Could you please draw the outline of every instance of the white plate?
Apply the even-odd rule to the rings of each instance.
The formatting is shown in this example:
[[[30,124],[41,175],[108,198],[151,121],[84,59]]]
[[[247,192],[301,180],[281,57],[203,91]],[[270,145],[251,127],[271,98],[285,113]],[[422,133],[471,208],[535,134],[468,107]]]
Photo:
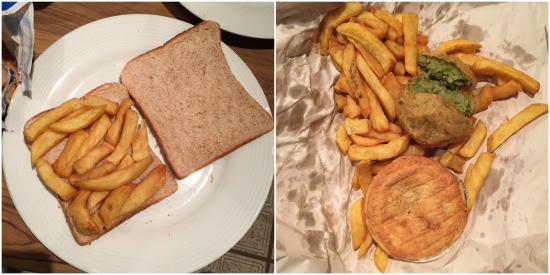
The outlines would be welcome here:
[[[79,246],[73,239],[57,200],[38,178],[36,170],[31,167],[29,150],[25,144],[22,133],[24,123],[31,117],[39,112],[56,106],[69,98],[81,96],[93,88],[107,82],[118,82],[120,72],[127,61],[144,52],[161,45],[175,35],[192,26],[184,22],[166,17],[147,15],[123,15],[100,20],[81,27],[64,36],[45,51],[34,63],[32,100],[22,95],[20,90],[16,92],[9,108],[6,124],[8,131],[3,133],[3,152],[4,170],[8,188],[19,213],[34,235],[52,252],[70,264],[82,270],[92,272],[183,272],[197,270],[218,258],[235,245],[251,226],[262,207],[270,188],[273,176],[274,152],[273,132],[266,134],[183,180],[178,181],[179,189],[175,194],[143,211],[88,246]],[[246,89],[265,109],[269,110],[268,104],[259,84],[244,62],[225,44],[221,46],[233,72]]]
[[[218,22],[222,29],[236,34],[255,38],[270,39],[274,38],[274,2],[234,2],[236,3],[226,2],[211,3],[205,2],[181,2],[182,5],[192,13],[203,20],[212,20]]]

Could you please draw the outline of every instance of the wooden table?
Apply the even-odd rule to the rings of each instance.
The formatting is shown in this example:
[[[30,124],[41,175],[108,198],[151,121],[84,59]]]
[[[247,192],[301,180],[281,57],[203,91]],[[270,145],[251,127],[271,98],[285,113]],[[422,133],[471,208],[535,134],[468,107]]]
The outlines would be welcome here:
[[[107,17],[126,14],[152,14],[175,18],[194,24],[202,21],[177,3],[57,3],[34,3],[35,11],[35,59],[39,57],[50,45],[69,32],[85,24]],[[53,254],[36,239],[20,217],[9,194],[3,174],[2,177],[2,255],[3,264],[9,268],[34,272],[79,272],[81,271],[68,264]],[[268,100],[272,113],[274,109],[274,57],[274,40],[264,40],[249,38],[229,33],[224,31],[222,35],[222,41],[233,49],[248,66],[258,80]]]

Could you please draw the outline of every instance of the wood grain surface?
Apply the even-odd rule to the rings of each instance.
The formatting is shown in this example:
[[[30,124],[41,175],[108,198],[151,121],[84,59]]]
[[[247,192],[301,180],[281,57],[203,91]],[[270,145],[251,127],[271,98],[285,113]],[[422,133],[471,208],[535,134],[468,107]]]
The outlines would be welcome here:
[[[177,3],[161,3],[157,2],[139,3],[68,3],[56,2],[54,3],[34,3],[35,11],[35,50],[34,59],[38,58],[47,48],[64,35],[81,26],[100,19],[112,16],[128,14],[152,14],[165,16],[185,21],[192,24],[196,24],[202,21]],[[12,270],[22,270],[34,272],[79,272],[81,271],[63,261],[52,253],[37,240],[20,217],[8,191],[3,172],[2,174],[2,261],[8,272]],[[258,80],[267,98],[273,115],[274,105],[274,40],[255,39],[236,35],[222,31],[222,41],[233,49],[245,62]]]

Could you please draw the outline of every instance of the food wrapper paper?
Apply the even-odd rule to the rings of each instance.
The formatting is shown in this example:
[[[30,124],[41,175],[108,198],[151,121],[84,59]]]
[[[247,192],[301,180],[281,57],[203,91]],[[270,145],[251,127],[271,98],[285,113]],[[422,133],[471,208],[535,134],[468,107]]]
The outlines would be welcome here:
[[[2,118],[5,118],[11,95],[8,96],[11,85],[13,85],[14,74],[18,75],[17,79],[19,79],[22,90],[27,96],[30,96],[31,82],[31,72],[33,59],[34,45],[34,5],[30,2],[2,2],[2,39],[3,45],[13,56],[17,67],[17,71],[13,71],[7,68],[9,72],[8,79],[11,79],[2,92]]]
[[[349,222],[349,210],[353,202],[362,196],[361,191],[352,191],[350,182],[354,170],[351,162],[340,151],[335,142],[336,130],[344,115],[336,111],[332,86],[339,75],[328,56],[319,56],[318,39],[318,27],[325,13],[341,4],[337,3],[277,3],[277,107],[277,179],[276,184],[277,272],[377,272],[373,260],[374,246],[361,259],[357,259],[357,252],[352,250]],[[544,115],[519,131],[495,151],[496,157],[486,182],[479,194],[462,237],[454,247],[440,259],[427,263],[411,263],[389,259],[386,272],[548,272],[548,116]],[[490,133],[512,116],[532,103],[548,101],[548,82],[547,3],[375,3],[375,7],[394,12],[413,12],[419,14],[419,29],[429,37],[429,47],[433,50],[441,42],[454,38],[465,38],[482,44],[481,55],[499,60],[527,73],[541,83],[541,90],[534,97],[522,92],[509,99],[493,102],[487,111],[475,115],[485,123]],[[479,152],[486,151],[485,141]],[[466,165],[477,158],[478,153]]]

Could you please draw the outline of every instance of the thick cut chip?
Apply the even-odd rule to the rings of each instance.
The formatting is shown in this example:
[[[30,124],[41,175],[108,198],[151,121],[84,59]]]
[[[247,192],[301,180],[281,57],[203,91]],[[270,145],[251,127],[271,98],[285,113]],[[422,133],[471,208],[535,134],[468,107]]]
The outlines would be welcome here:
[[[92,124],[98,118],[105,113],[106,105],[100,105],[84,112],[76,116],[62,120],[51,125],[51,129],[59,132],[70,133],[83,129]]]
[[[529,106],[517,114],[501,126],[490,135],[488,139],[487,148],[488,152],[493,152],[503,143],[511,136],[518,131],[523,127],[528,124],[535,119],[544,114],[548,113],[548,104],[537,103]]]
[[[334,30],[336,26],[352,17],[360,14],[362,10],[362,6],[361,3],[355,2],[350,2],[343,5],[327,13],[323,19],[319,27],[320,34],[319,32],[320,53],[323,55],[327,55],[329,49],[328,45],[329,43],[329,39],[333,36]]]
[[[118,213],[116,217],[122,217],[127,215],[134,211],[142,205],[154,195],[163,187],[166,182],[167,167],[161,164],[151,171],[147,177],[135,187],[127,199]]]
[[[404,152],[408,148],[409,142],[409,136],[402,136],[388,143],[369,147],[365,147],[354,145],[350,145],[348,151],[348,155],[351,160],[383,160],[392,158],[397,156]]]
[[[40,177],[49,188],[55,193],[61,197],[64,201],[68,201],[76,194],[77,190],[68,183],[58,176],[54,171],[52,167],[47,161],[40,157],[36,164],[37,170]]]
[[[64,103],[57,107],[42,114],[34,121],[24,130],[24,136],[27,141],[32,142],[53,124],[64,118],[77,108],[79,104],[79,99],[73,98]]]
[[[76,184],[82,188],[97,191],[106,191],[115,189],[125,184],[129,183],[143,173],[148,166],[152,163],[152,157],[148,157],[137,162],[123,169],[114,172],[105,176],[97,178],[80,181],[77,181]]]

